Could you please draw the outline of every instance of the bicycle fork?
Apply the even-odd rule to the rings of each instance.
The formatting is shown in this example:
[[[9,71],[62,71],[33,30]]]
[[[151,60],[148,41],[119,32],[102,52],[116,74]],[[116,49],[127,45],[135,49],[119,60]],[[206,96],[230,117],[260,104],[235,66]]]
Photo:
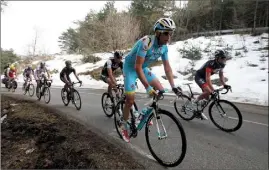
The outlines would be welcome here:
[[[159,141],[160,140],[167,138],[167,133],[165,128],[163,124],[163,122],[159,114],[158,116],[155,111],[151,111],[154,112],[151,114],[154,114],[154,117],[156,121],[157,133]],[[164,133],[161,133],[159,125],[159,122],[157,121],[160,121],[163,132]]]

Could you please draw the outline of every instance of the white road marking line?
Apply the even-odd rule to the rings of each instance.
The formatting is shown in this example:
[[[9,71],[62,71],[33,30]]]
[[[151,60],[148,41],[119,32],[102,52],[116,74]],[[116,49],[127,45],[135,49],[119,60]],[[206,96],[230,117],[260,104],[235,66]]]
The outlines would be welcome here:
[[[268,124],[261,123],[253,121],[246,120],[242,120],[249,123],[259,124],[260,125],[267,126],[268,128]],[[237,118],[228,116],[228,118],[230,118],[235,120],[239,119]]]
[[[130,143],[127,144],[132,148],[130,149],[132,149],[137,152],[143,156],[144,156],[154,161],[156,161],[152,155],[148,154],[141,149],[141,148]],[[116,129],[112,130],[114,131],[108,134],[114,138],[114,139],[121,140],[119,137],[115,137],[118,136],[116,132],[113,132],[116,131]]]

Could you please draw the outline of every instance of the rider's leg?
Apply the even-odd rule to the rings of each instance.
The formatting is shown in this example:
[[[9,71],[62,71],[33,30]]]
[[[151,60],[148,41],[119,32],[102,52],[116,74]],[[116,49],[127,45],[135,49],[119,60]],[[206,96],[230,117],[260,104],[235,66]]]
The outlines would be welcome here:
[[[145,75],[147,80],[151,86],[155,88],[157,90],[164,90],[164,88],[161,84],[157,77],[156,77],[154,73],[151,72],[148,68],[144,68],[143,71]]]
[[[108,92],[111,98],[112,96],[113,98],[112,91],[112,87],[114,86],[111,80],[110,81],[110,77],[109,79],[107,76],[106,81],[108,85]]]
[[[137,80],[137,75],[135,70],[124,66],[123,69],[124,80],[124,84],[126,99],[125,104],[123,110],[123,119],[122,124],[121,126],[123,139],[127,142],[129,142],[130,141],[128,133],[128,129],[127,122],[129,118],[129,116],[130,110],[134,103],[135,93],[135,88],[136,90],[135,84],[136,78]]]
[[[203,93],[197,97],[194,101],[194,103],[196,103],[198,107],[199,101],[201,101],[203,99],[208,99],[209,96],[211,91],[208,85],[203,78],[199,78],[198,76],[195,76],[195,81],[201,89],[202,89]],[[200,113],[202,118],[206,120],[209,119],[203,114],[205,113]]]

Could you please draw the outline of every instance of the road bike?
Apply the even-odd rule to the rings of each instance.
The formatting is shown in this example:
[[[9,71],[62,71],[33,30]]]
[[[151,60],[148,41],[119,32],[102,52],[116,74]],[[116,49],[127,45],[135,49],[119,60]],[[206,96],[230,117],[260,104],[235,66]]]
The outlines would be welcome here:
[[[190,85],[191,83],[187,83],[184,85],[188,85],[190,92],[188,95],[183,93],[182,91],[178,94],[174,100],[174,107],[178,115],[183,119],[187,121],[194,119],[195,117],[200,118],[201,118],[201,112],[202,114],[204,110],[209,104],[208,110],[209,116],[214,125],[220,129],[226,132],[233,132],[239,130],[242,125],[243,120],[242,115],[239,109],[231,102],[227,100],[220,99],[220,93],[221,91],[225,89],[225,88],[220,88],[215,90],[215,95],[210,95],[210,96],[209,100],[204,100],[201,105],[198,105],[193,102],[194,101],[194,97],[195,95],[199,95],[202,93],[198,93],[192,92]],[[226,128],[222,127],[219,123],[217,123],[214,117],[214,116],[220,115],[220,118],[238,120],[238,122],[235,126],[230,128]],[[237,118],[227,116],[228,112],[232,112],[233,110],[237,114]],[[226,87],[226,92],[222,93],[221,94],[226,94],[230,91],[232,91],[230,87],[230,89],[228,89]],[[218,113],[214,114],[213,115],[213,111],[212,111],[215,106]],[[182,101],[180,100],[184,101],[182,105],[178,104],[177,101]],[[223,105],[227,105],[224,108]],[[226,108],[229,107],[229,109]]]
[[[64,88],[61,89],[61,97],[63,102],[65,106],[69,106],[67,105],[69,104],[71,100],[73,105],[74,104],[77,110],[80,110],[81,109],[82,101],[81,103],[81,98],[79,93],[74,87],[74,85],[80,83],[80,88],[82,84],[81,82],[72,82],[71,86],[68,89],[68,90]]]
[[[45,103],[48,104],[50,102],[51,98],[50,88],[52,81],[53,80],[48,80],[44,75],[43,73],[40,80],[40,86],[36,88],[36,95],[39,101],[40,101],[42,96],[44,96]]]
[[[29,96],[33,97],[31,96],[33,96],[35,91],[35,87],[33,83],[32,84],[32,80],[28,79],[27,80],[25,84],[25,85],[22,86],[22,90],[24,95],[26,95],[28,91]]]
[[[101,98],[101,102],[103,110],[107,117],[112,117],[113,115],[113,111],[115,108],[116,104],[121,98],[125,98],[124,93],[124,85],[122,84],[117,84],[116,87],[112,88],[112,94],[114,91],[115,95],[110,96],[108,92],[103,93],[102,97]],[[134,106],[136,110],[138,109],[136,103],[134,103]],[[110,109],[110,113],[109,111]]]
[[[161,165],[169,167],[174,167],[180,164],[184,158],[186,153],[187,145],[186,137],[185,132],[181,124],[177,118],[170,112],[166,110],[161,109],[158,104],[158,101],[164,99],[163,93],[165,92],[160,91],[156,97],[155,95],[147,105],[149,106],[145,108],[148,112],[144,116],[140,115],[137,119],[134,115],[134,111],[132,108],[130,111],[131,118],[128,122],[129,129],[129,134],[130,138],[136,138],[138,134],[138,131],[141,131],[145,124],[145,132],[146,142],[150,152],[152,155]],[[180,153],[175,160],[169,161],[163,159],[167,158],[168,159],[172,156],[167,156],[164,158],[162,158],[156,154],[156,151],[149,139],[156,139],[160,141],[167,139],[168,135],[165,127],[162,120],[168,120],[174,122],[170,125],[176,125],[173,132],[180,132],[180,137],[176,140],[178,141],[172,140],[177,143],[182,143],[182,146],[173,148],[172,151],[180,151]],[[116,105],[114,112],[114,122],[118,135],[122,138],[120,131],[120,126],[123,119],[122,109],[125,102],[125,98],[121,98]],[[149,137],[149,133],[154,130],[149,129],[156,126],[154,137],[152,138]],[[162,145],[158,145],[158,149],[165,145],[160,144]],[[137,120],[140,120],[139,124],[137,124]],[[168,145],[168,147],[172,147],[174,145]],[[155,125],[151,124],[152,121]],[[166,119],[162,118],[166,116]]]

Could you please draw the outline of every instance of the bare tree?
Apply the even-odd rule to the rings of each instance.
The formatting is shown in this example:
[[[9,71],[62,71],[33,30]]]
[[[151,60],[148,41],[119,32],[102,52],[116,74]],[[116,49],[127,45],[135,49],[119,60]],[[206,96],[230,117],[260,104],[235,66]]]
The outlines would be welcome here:
[[[255,8],[254,17],[253,31],[254,35],[256,31],[256,24],[257,12],[258,4],[258,0],[256,0]]]
[[[134,43],[134,42],[139,35],[140,33],[139,25],[140,26],[138,21],[130,15],[128,14],[120,13],[122,14],[116,13],[110,13],[104,22],[104,28],[107,28],[104,31],[105,35],[103,36],[106,37],[108,43],[107,50],[113,49],[113,50],[126,48]]]
[[[8,1],[1,0],[1,12],[3,12],[3,6],[5,6],[6,7],[8,3],[6,2]]]

